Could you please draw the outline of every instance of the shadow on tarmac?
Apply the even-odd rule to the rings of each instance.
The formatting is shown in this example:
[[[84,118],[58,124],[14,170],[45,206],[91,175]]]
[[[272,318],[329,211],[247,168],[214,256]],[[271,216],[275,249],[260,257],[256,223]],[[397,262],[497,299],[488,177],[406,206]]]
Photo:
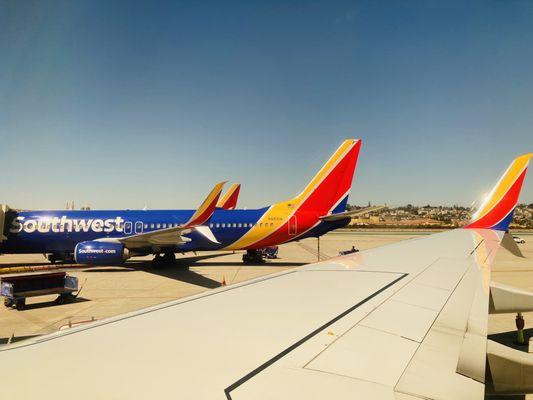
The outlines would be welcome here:
[[[240,267],[242,264],[238,261],[205,261],[231,254],[226,252],[218,253],[190,257],[178,258],[175,263],[154,267],[151,261],[147,260],[129,260],[122,266],[114,266],[104,267],[100,266],[90,267],[85,266],[82,272],[87,273],[99,272],[100,273],[132,272],[138,270],[210,289],[221,287],[221,282],[209,278],[202,274],[188,269],[195,266],[202,267]],[[307,263],[289,262],[280,262],[272,263],[268,261],[264,263],[250,264],[246,264],[247,267],[298,267]],[[52,266],[47,262],[40,262],[38,263],[28,263],[8,264],[12,267],[21,266]],[[73,267],[80,268],[80,265],[60,264],[56,264],[54,269],[63,270],[68,270]],[[55,303],[51,302],[26,305],[28,309],[45,307]],[[201,261],[200,265],[196,264]]]
[[[528,346],[529,338],[533,336],[533,328],[528,329],[524,329],[524,336],[526,345],[520,345],[515,342],[517,338],[517,333],[515,330],[496,334],[489,335],[488,338],[489,339],[499,343],[521,351],[528,352]]]
[[[517,338],[517,333],[514,329],[513,331],[504,332],[496,334],[489,335],[488,338],[489,339],[499,343],[513,348],[520,351],[528,352],[528,345],[519,345],[515,342]],[[484,400],[525,400],[526,396],[524,395],[486,395]],[[533,328],[524,330],[524,335],[526,343],[528,343],[530,337],[533,337]]]
[[[154,267],[151,261],[143,260],[138,260],[128,261],[124,267],[92,268],[84,270],[84,272],[99,272],[103,273],[124,272],[129,272],[138,270],[195,285],[211,289],[220,287],[221,283],[196,272],[189,270],[189,267],[194,265],[198,261],[222,256],[228,253],[219,253],[207,255],[177,259],[176,263]]]
[[[62,304],[57,304],[54,300],[50,301],[34,303],[26,304],[24,309],[19,311],[14,308],[12,308],[13,313],[14,312],[23,312],[27,310],[33,310],[48,307],[58,307],[65,306],[71,304],[90,301],[92,300],[81,297],[78,297],[74,299],[73,299]]]
[[[68,266],[71,264],[54,264],[54,265],[47,261],[43,261],[45,262],[34,262],[14,263],[10,263],[12,262],[6,263],[0,263],[0,269],[4,268],[23,267],[29,267],[50,266],[59,266],[63,265]]]

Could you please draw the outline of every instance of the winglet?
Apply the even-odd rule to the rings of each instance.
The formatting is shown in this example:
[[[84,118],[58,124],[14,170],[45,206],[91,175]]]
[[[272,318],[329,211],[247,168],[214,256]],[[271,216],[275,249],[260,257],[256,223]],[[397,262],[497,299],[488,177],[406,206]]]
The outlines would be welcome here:
[[[525,177],[530,159],[533,157],[533,153],[529,153],[518,157],[514,160],[481,205],[472,217],[471,222],[464,228],[475,229],[473,228],[491,229],[505,232],[508,228],[512,219],[514,210],[517,204],[522,185]]]
[[[210,219],[215,209],[224,185],[226,181],[216,184],[215,186],[201,205],[189,220],[184,226],[194,226],[201,225]]]
[[[239,184],[233,184],[219,201],[217,205],[218,208],[222,208],[228,210],[232,210],[236,208],[237,203],[241,185]]]

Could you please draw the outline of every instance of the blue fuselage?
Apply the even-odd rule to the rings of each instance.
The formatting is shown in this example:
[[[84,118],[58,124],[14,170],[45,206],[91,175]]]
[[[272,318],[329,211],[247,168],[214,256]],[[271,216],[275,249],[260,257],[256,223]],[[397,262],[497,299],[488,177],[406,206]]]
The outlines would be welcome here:
[[[123,237],[178,226],[185,223],[193,214],[195,210],[163,210],[135,211],[125,210],[95,211],[59,211],[26,211],[12,212],[6,216],[5,233],[8,239],[0,244],[0,253],[72,253],[77,243],[104,238]],[[268,207],[252,210],[231,210],[217,209],[207,224],[219,243],[214,243],[195,231],[183,235],[192,240],[173,248],[174,251],[191,251],[214,250],[227,248],[244,236],[259,220],[269,208]],[[317,236],[346,225],[349,220],[342,220],[333,222],[318,222],[312,227],[301,227],[298,234],[285,241],[298,240],[306,237]]]

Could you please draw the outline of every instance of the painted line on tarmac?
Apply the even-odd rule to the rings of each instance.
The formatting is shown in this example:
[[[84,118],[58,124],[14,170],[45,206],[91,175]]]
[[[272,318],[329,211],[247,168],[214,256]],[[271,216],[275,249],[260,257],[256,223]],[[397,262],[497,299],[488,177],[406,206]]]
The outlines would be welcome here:
[[[301,242],[297,242],[297,243],[300,247],[319,259],[320,261],[324,261],[329,259],[332,257],[325,254],[321,251],[319,256],[317,249],[313,247]]]

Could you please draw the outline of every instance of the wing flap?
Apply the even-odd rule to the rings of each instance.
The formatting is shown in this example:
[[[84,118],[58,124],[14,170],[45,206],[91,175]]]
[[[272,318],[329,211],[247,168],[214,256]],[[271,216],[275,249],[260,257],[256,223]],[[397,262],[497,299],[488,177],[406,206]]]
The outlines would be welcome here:
[[[445,398],[464,399],[483,398],[484,384],[469,376],[484,376],[485,358],[485,350],[479,347],[479,341],[475,340],[466,344],[470,350],[463,348],[469,320],[475,300],[476,286],[480,281],[478,265],[470,261],[467,270],[455,288],[409,364],[396,387],[397,391],[426,398]],[[468,352],[469,364],[471,368],[467,377],[457,371],[461,356],[464,351]],[[484,313],[487,319],[487,308]],[[486,337],[486,332],[482,336]]]
[[[335,344],[331,346],[305,367],[307,369],[318,370],[326,373],[340,375],[393,387],[402,375],[406,365],[412,357],[418,347],[418,343],[400,336],[364,326],[357,325],[340,338]],[[376,349],[380,349],[379,355],[376,354]]]

